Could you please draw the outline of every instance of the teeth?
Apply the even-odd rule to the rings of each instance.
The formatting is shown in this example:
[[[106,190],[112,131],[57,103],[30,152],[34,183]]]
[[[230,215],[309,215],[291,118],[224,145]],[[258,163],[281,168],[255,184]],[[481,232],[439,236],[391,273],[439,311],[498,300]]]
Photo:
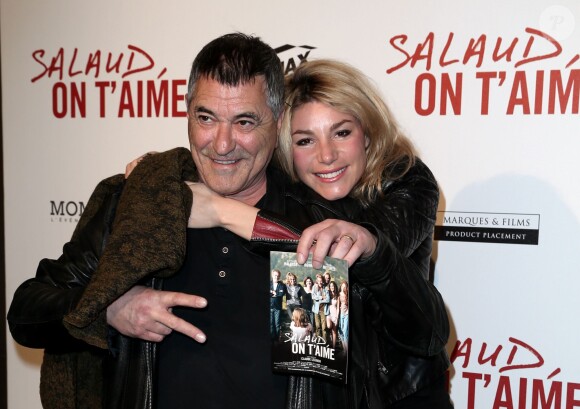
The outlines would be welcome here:
[[[237,161],[233,160],[226,161],[222,160],[215,160],[213,161],[219,164],[226,165],[234,164]]]
[[[326,179],[330,179],[335,177],[339,175],[345,171],[345,168],[343,168],[339,170],[334,172],[328,173],[316,173],[317,176]]]

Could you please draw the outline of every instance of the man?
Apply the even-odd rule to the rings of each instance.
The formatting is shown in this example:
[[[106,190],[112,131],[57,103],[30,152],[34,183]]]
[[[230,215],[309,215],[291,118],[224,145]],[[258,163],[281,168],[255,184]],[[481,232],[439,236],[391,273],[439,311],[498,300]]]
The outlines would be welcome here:
[[[278,339],[280,332],[281,321],[280,323],[282,305],[282,301],[285,294],[285,285],[280,280],[281,272],[275,269],[271,273],[271,278],[272,276],[270,291],[271,296],[270,301],[270,335],[273,340]]]
[[[328,286],[331,281],[332,280],[331,275],[328,271],[326,271],[323,276],[324,280],[324,282],[323,284],[325,287]]]
[[[315,318],[315,325],[316,335],[323,338],[328,343],[329,339],[327,333],[326,316],[328,312],[330,300],[330,296],[328,288],[325,284],[325,280],[322,274],[317,273],[316,276],[315,282],[312,293],[313,305],[312,311]]]
[[[101,397],[98,375],[83,365],[86,373],[81,380],[74,376],[40,389],[44,407],[101,407],[101,398],[105,407],[205,408],[251,407],[256,408],[280,408],[284,406],[287,377],[272,374],[270,366],[270,342],[267,312],[268,280],[255,272],[268,272],[268,259],[245,250],[242,240],[227,230],[215,228],[188,230],[186,258],[178,272],[163,280],[163,291],[138,283],[105,308],[108,325],[128,337],[156,343],[136,342],[130,348],[148,346],[144,353],[158,360],[127,357],[123,351],[114,363],[114,373],[124,375],[129,384],[106,386],[111,383],[106,375],[104,391]],[[268,166],[276,146],[283,105],[283,75],[278,57],[273,49],[258,39],[240,34],[230,34],[216,39],[204,47],[193,63],[188,86],[188,125],[191,154],[201,182],[217,193],[262,208],[280,212],[278,202],[282,195],[268,175]],[[59,373],[60,358],[85,349],[107,362],[102,353],[68,336],[61,323],[75,306],[93,303],[84,289],[100,255],[99,243],[89,246],[97,253],[89,260],[76,248],[82,248],[80,230],[92,228],[92,220],[82,221],[60,260],[42,260],[36,278],[26,282],[16,292],[8,318],[14,338],[23,345],[45,348],[51,364],[43,366],[43,382],[48,382]],[[99,214],[104,203],[115,202],[108,193],[98,209],[88,211],[87,219]],[[64,383],[68,384],[69,403],[54,390]],[[39,321],[54,322],[49,335],[38,328]],[[114,355],[117,347],[109,338],[109,347]],[[48,307],[52,317],[41,317]],[[102,341],[86,341],[103,347]],[[67,360],[67,368],[76,365]],[[82,271],[82,277],[76,278],[77,271]]]

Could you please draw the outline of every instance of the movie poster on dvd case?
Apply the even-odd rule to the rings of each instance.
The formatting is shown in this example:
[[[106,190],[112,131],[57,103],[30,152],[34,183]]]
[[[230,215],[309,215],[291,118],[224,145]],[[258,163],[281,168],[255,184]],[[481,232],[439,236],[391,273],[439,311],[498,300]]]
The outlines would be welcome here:
[[[304,265],[297,264],[296,253],[282,252],[270,252],[270,333],[272,340],[272,366],[274,371],[289,374],[315,375],[340,381],[345,383],[348,360],[348,266],[345,260],[326,257],[322,269],[313,269],[310,257]]]

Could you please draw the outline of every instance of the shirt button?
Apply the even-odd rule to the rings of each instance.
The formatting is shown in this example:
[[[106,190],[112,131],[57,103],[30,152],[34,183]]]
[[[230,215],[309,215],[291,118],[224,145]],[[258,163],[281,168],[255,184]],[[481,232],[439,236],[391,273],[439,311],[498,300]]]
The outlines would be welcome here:
[[[223,247],[222,249],[222,253],[225,254],[227,254],[229,251],[228,247]]]
[[[226,276],[226,272],[222,270],[221,272],[220,270],[218,274],[220,278],[224,278]]]

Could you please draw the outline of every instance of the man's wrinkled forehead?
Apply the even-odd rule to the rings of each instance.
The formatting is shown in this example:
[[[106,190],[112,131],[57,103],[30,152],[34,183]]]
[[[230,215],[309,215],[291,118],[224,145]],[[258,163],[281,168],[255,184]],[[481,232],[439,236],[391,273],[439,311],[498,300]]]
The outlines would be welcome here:
[[[196,100],[203,96],[199,95],[200,89],[207,90],[206,86],[210,83],[217,84],[221,94],[226,95],[231,91],[234,91],[238,88],[245,88],[247,89],[252,87],[259,83],[261,88],[259,93],[252,92],[253,97],[258,96],[258,100],[254,102],[259,102],[264,104],[270,108],[268,105],[267,84],[263,75],[252,77],[246,80],[241,80],[235,84],[231,84],[214,77],[208,75],[200,77],[196,84],[190,104],[189,109],[190,110],[196,106]],[[241,96],[245,96],[250,97],[250,94],[240,95]]]

